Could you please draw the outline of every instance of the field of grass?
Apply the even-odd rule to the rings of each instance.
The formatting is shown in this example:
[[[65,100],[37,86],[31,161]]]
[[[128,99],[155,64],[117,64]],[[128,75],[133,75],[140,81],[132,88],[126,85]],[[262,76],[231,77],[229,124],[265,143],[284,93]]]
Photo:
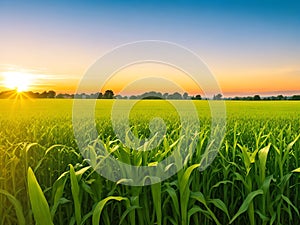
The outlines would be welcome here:
[[[210,112],[206,101],[194,101],[199,116],[201,128],[197,133],[196,151],[185,160],[187,162],[183,169],[168,179],[150,186],[134,186],[124,185],[127,181],[122,178],[123,171],[111,171],[119,177],[119,182],[112,182],[99,175],[90,165],[94,165],[92,161],[83,158],[79,151],[74,135],[72,121],[72,100],[60,100],[0,100],[0,225],[67,224],[105,224],[145,225],[188,224],[300,224],[300,102],[287,101],[267,102],[226,102],[227,112],[226,134],[218,154],[212,164],[203,171],[197,170],[210,135]],[[111,106],[114,100],[98,100],[95,109],[95,119],[99,135],[96,139],[87,137],[86,141],[89,145],[89,154],[96,156],[101,146],[120,161],[139,166],[153,166],[171,153],[179,143],[181,126],[178,114],[172,104],[159,100],[143,100],[136,104],[130,113],[129,119],[132,131],[140,139],[149,136],[148,122],[155,117],[161,117],[166,123],[166,132],[160,145],[150,151],[138,152],[129,148],[122,143],[115,134],[110,121]],[[125,105],[127,100],[122,100]]]

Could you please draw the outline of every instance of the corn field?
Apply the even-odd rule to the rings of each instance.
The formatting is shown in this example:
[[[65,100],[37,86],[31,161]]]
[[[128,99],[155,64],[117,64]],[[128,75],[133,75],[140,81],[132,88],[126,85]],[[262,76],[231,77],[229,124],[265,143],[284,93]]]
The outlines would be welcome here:
[[[72,100],[29,100],[18,102],[11,100],[0,100],[0,123],[0,225],[31,225],[35,224],[44,225],[82,225],[87,224],[96,225],[135,224],[144,225],[155,224],[159,225],[178,224],[184,225],[193,224],[240,224],[259,225],[300,224],[300,103],[291,101],[269,102],[226,102],[227,112],[226,134],[215,160],[207,169],[199,172],[200,161],[209,139],[210,131],[210,115],[207,101],[194,101],[199,113],[201,128],[197,134],[196,150],[179,172],[166,180],[151,185],[141,186],[129,186],[128,181],[122,178],[122,171],[118,173],[120,177],[118,182],[109,181],[95,171],[91,160],[83,158],[78,149],[72,126]],[[99,135],[96,139],[87,139],[90,153],[96,156],[100,142],[109,153],[119,160],[137,166],[153,166],[171,153],[179,142],[181,125],[176,110],[168,103],[158,100],[143,100],[134,107],[129,118],[132,131],[140,139],[149,135],[148,123],[151,118],[159,116],[165,121],[167,130],[160,145],[151,151],[137,152],[124,145],[115,134],[110,121],[110,111],[113,100],[98,100],[96,107],[96,122]]]

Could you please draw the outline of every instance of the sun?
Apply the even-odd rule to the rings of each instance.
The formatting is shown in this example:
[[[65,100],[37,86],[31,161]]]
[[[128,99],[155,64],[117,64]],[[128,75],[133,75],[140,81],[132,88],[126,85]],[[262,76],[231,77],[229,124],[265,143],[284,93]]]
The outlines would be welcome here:
[[[21,92],[28,91],[29,88],[32,83],[32,75],[27,73],[19,72],[5,72],[3,73],[4,79],[4,85],[5,87],[10,89],[14,89],[18,92]]]

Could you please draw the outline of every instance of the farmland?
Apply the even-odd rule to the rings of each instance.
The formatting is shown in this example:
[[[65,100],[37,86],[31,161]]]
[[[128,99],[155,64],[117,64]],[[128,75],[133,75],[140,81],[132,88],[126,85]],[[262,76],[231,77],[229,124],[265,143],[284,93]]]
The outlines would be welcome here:
[[[210,114],[208,103],[204,101],[194,101],[200,122],[201,128],[197,133],[196,151],[187,159],[183,169],[166,180],[147,186],[128,186],[120,171],[118,183],[110,181],[93,170],[91,162],[80,154],[73,130],[72,119],[72,100],[0,100],[0,225],[25,224],[106,224],[159,224],[251,224],[300,224],[300,101],[254,101],[226,102],[227,114],[226,134],[218,154],[210,166],[201,172],[197,169],[210,135]],[[158,100],[144,100],[137,103],[129,114],[130,125],[134,134],[140,139],[149,136],[148,122],[155,117],[160,117],[166,122],[166,132],[161,143],[151,151],[138,153],[124,145],[115,134],[110,121],[111,110],[114,100],[98,100],[95,109],[95,120],[99,137],[85,140],[90,144],[91,152],[96,154],[100,144],[109,152],[121,161],[138,166],[154,165],[172,153],[180,137],[181,124],[179,115],[169,102]],[[119,100],[126,104],[126,100]]]

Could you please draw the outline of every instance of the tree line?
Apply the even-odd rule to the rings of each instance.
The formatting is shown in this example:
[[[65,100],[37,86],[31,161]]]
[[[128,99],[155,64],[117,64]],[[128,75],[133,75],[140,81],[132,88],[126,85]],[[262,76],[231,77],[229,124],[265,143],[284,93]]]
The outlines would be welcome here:
[[[34,92],[30,91],[26,92],[22,92],[22,94],[19,93],[15,90],[10,90],[6,91],[0,92],[0,99],[13,98],[16,96],[22,96],[22,98],[55,98],[56,96],[56,92],[51,90],[49,91],[44,91],[40,93],[38,92]]]
[[[250,100],[258,101],[262,100],[266,101],[270,101],[287,100],[300,100],[300,95],[285,96],[281,95],[273,96],[261,97],[258,95],[253,95],[255,96],[239,97],[237,96],[233,98],[227,98],[227,100],[243,100],[252,101]]]
[[[83,93],[77,94],[59,94],[55,97],[58,98],[63,98],[80,99],[114,99],[115,97],[114,92],[111,90],[106,90],[104,93],[98,92],[90,94]]]
[[[103,93],[99,92],[89,94],[85,93],[75,94],[62,93],[56,94],[56,92],[52,90],[48,91],[38,92],[27,91],[29,92],[22,92],[22,98],[46,98],[69,99],[157,99],[190,100],[200,100],[202,99],[207,100],[210,98],[204,98],[199,94],[191,96],[186,92],[183,95],[178,92],[170,93],[164,93],[152,91],[148,92],[138,95],[132,95],[128,96],[116,95],[114,94],[113,90],[107,90]],[[274,96],[262,97],[259,95],[249,96],[243,97],[239,96],[233,97],[225,98],[220,93],[213,96],[212,100],[232,100],[236,101],[243,100],[251,101],[270,100],[300,100],[300,95],[286,96],[280,95]],[[19,95],[16,90],[10,90],[6,91],[0,92],[0,99],[11,98],[15,95]]]
[[[19,93],[15,90],[7,90],[9,91],[4,91],[0,92],[0,99],[14,98],[16,96],[20,96],[23,98],[52,98],[71,99],[77,98],[80,99],[112,99],[114,98],[114,94],[112,90],[106,90],[104,94],[100,93],[100,92],[92,94],[87,94],[83,93],[79,94],[70,94],[66,93],[62,94],[63,93],[56,94],[56,92],[52,90],[48,91],[38,92],[34,92],[30,91]]]
[[[114,97],[117,99],[175,99],[182,99],[186,100],[189,99],[196,100],[200,100],[202,99],[201,95],[189,96],[190,95],[186,92],[183,94],[178,93],[180,92],[168,93],[164,93],[152,91],[148,92],[146,92],[142,94],[138,95],[125,96],[117,95]]]

